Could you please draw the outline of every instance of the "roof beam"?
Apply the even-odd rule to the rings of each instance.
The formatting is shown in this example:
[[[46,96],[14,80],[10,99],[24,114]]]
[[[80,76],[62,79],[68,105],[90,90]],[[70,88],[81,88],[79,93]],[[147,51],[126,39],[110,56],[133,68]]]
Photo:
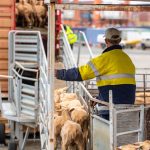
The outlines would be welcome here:
[[[143,11],[141,12],[146,11],[150,11],[150,5],[138,4],[140,5],[123,5],[115,4],[117,5],[113,4],[92,4],[94,5],[90,4],[56,4],[56,8],[55,6],[56,9],[65,10],[63,9],[68,10],[86,10],[91,11],[89,10],[96,11],[131,11],[138,12]]]
[[[125,0],[128,1],[132,1],[145,2],[150,2],[150,0]],[[121,1],[123,0],[119,0]]]

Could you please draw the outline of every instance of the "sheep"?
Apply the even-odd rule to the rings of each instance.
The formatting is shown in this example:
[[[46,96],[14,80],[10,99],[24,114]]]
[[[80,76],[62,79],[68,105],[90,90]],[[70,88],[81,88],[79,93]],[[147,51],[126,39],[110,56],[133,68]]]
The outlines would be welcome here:
[[[42,1],[30,0],[30,2],[34,11],[35,21],[35,26],[42,27],[43,27],[44,23],[45,23],[46,13],[47,11],[45,5],[44,7],[44,2]]]
[[[69,115],[67,110],[63,110],[62,112],[62,116],[55,116],[54,121],[54,134],[55,138],[54,136],[54,143],[56,149],[56,144],[57,140],[60,135],[60,134],[62,127],[66,121],[70,119]]]
[[[56,141],[57,141],[57,139],[60,136],[59,134],[61,130],[61,137],[62,137],[62,150],[67,148],[69,150],[73,150],[73,144],[74,144],[74,146],[78,147],[79,150],[81,150],[85,148],[85,143],[86,143],[88,137],[88,124],[89,124],[89,117],[87,112],[83,108],[85,108],[81,105],[80,101],[77,99],[77,95],[75,93],[65,93],[67,88],[63,88],[63,89],[57,89],[54,91],[54,96],[56,97],[54,99],[55,100],[55,112],[57,114],[57,111],[59,111],[60,112],[60,114],[58,114],[59,115],[61,114],[61,111],[62,111],[62,116],[58,116],[56,115],[55,120],[54,120],[54,126],[55,128],[54,129],[56,132],[55,132],[55,140],[54,141],[56,149]],[[75,131],[79,131],[79,128],[77,127],[74,129],[72,133],[66,133],[63,131],[64,126],[67,126],[68,128],[75,126],[78,124],[78,126],[80,126],[81,130],[81,138],[80,139],[82,139],[82,143],[76,139],[76,136],[78,136],[78,132],[75,134]],[[72,139],[70,138],[68,139],[66,137],[64,137],[64,134],[69,134],[68,137],[72,137]],[[70,122],[65,125],[68,120],[72,121],[71,123]],[[70,117],[68,113],[70,112]],[[64,115],[68,117],[63,117]],[[67,129],[68,132],[70,129]],[[73,122],[75,123],[72,125]],[[67,112],[66,115],[65,112]],[[69,112],[67,112],[68,110]],[[67,141],[70,140],[70,141]]]
[[[18,11],[19,15],[24,17],[27,23],[27,26],[31,28],[34,22],[33,14],[33,10],[31,5],[29,3],[28,4],[26,0],[20,0],[19,3],[16,4],[16,8]],[[24,27],[24,23],[23,21],[23,25]]]
[[[61,132],[62,142],[62,150],[68,150],[69,148],[69,146],[70,148],[72,144],[76,144],[76,145],[78,149],[79,150],[84,150],[84,143],[82,131],[81,127],[78,123],[68,120],[67,120],[62,128]]]
[[[136,97],[135,105],[136,104],[144,104],[144,97]],[[150,104],[150,97],[145,97],[145,104]]]
[[[79,100],[74,100],[70,101],[64,101],[59,103],[55,103],[55,107],[58,109],[65,109],[72,110],[74,108],[78,107],[83,108],[83,107],[80,102]]]
[[[145,140],[147,141],[135,143],[135,145],[139,145],[140,146],[142,150],[150,150],[150,141],[149,140]]]
[[[70,103],[70,101],[65,101],[63,102],[59,102],[61,103],[57,104],[59,106],[60,105],[61,110],[62,109],[64,109],[68,108],[68,106]]]
[[[82,128],[83,134],[84,143],[86,144],[86,143],[88,139],[89,131],[88,126],[89,128],[89,115],[83,108],[77,107],[75,109],[74,107],[71,111],[70,109],[71,115],[71,117],[72,121],[73,121],[80,124],[81,128]]]
[[[59,95],[54,93],[54,101],[55,103],[59,103],[60,101],[60,96]]]
[[[68,87],[63,87],[65,88],[62,88],[54,90],[54,101],[57,103],[61,102],[60,101],[60,95],[66,92],[67,88]]]
[[[65,92],[67,92],[65,91],[69,88],[67,87],[63,87],[65,88],[60,88],[55,90],[54,93],[59,95]]]
[[[150,96],[150,92],[144,92],[146,93],[142,92],[136,92],[136,96],[139,97],[144,97],[144,94],[147,98],[148,97]]]
[[[72,110],[74,108],[78,107],[83,108],[83,107],[80,102],[79,100],[74,100],[70,101],[70,102],[67,107],[68,107],[68,110]]]
[[[116,149],[117,150],[141,150],[141,146],[134,145],[130,144],[122,146],[121,147]]]
[[[64,93],[60,94],[60,97],[61,101],[65,101],[67,98],[68,102],[69,100],[73,100],[78,98],[76,94],[74,93]]]

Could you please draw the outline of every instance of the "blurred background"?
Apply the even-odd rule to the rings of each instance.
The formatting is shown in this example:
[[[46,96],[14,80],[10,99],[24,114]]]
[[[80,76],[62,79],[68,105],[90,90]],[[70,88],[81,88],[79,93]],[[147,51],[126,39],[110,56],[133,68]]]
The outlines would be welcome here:
[[[84,31],[91,46],[92,45],[104,48],[104,40],[103,36],[104,32],[107,27],[115,27],[119,28],[122,32],[122,46],[126,48],[141,48],[144,50],[149,48],[150,46],[150,13],[146,11],[139,11],[135,12],[131,11],[89,11],[69,10],[63,10],[62,15],[62,20],[63,24],[66,24],[71,26],[75,31],[80,31],[78,30]],[[85,4],[83,3],[94,4],[112,4],[127,5],[125,4],[132,5],[138,5],[136,4],[145,5],[149,5],[150,3],[150,2],[146,2],[125,0],[119,1],[121,0],[63,0],[64,3],[78,3]]]

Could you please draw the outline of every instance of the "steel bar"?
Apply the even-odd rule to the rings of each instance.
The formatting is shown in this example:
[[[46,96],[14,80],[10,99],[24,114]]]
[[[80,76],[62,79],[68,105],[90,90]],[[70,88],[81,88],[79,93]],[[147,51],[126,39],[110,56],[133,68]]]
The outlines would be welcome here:
[[[12,70],[19,78],[32,81],[37,81],[37,79],[26,77],[24,77],[18,74],[19,73],[15,71],[17,70],[13,69]]]
[[[76,62],[74,58],[73,53],[71,49],[70,45],[67,39],[68,39],[64,28],[62,24],[61,26],[64,36],[66,43],[65,44],[67,45],[69,53],[71,57],[72,63],[73,61],[74,66],[71,67],[77,67]]]
[[[140,113],[141,109],[142,108],[133,108],[129,109],[130,108],[123,110],[118,110],[117,109],[116,114],[129,112],[139,111]]]
[[[141,108],[140,117],[140,128],[142,132],[139,132],[138,135],[138,139],[139,141],[143,141],[144,139],[144,133],[143,135],[144,131],[144,118],[145,120],[144,115],[144,105],[141,105],[140,108]]]
[[[0,75],[0,80],[2,78],[3,79],[5,78],[9,79],[13,79],[15,77],[6,75]]]
[[[138,4],[140,5],[127,5],[111,4],[93,4],[95,5],[87,4],[56,4],[56,9],[65,10],[63,9],[68,10],[80,10],[95,11],[132,11],[137,12],[150,11],[150,5]]]
[[[109,103],[104,101],[100,100],[97,99],[92,97],[91,100],[92,101],[96,102],[100,104],[103,104],[109,107]]]
[[[20,65],[20,63],[16,61],[15,64],[19,66],[21,68],[26,71],[38,72],[38,70],[37,69],[33,69],[25,68],[24,65],[23,67],[21,63]]]
[[[23,140],[22,147],[21,145],[21,150],[24,150],[25,145],[29,134],[29,129],[31,128],[27,127],[24,139]]]
[[[141,132],[141,129],[137,129],[137,130],[128,131],[115,134],[117,135],[115,136],[119,136],[128,134]]]
[[[78,37],[79,41],[78,49],[77,56],[77,66],[79,67],[80,58],[81,54],[81,50],[82,40],[81,42],[82,38],[81,40],[81,34],[79,34],[79,39]]]
[[[109,90],[109,102],[110,106],[109,110],[110,108],[109,113],[109,120],[110,126],[109,127],[110,141],[110,150],[114,150],[114,110],[113,99],[113,95],[112,90]]]
[[[91,115],[91,117],[92,117],[106,123],[106,124],[110,124],[110,122],[108,120],[104,119],[103,118],[96,115]]]
[[[48,113],[50,113],[49,117],[49,121],[48,125],[50,130],[49,135],[50,145],[50,150],[53,150],[54,148],[54,126],[53,122],[54,110],[54,71],[55,55],[55,3],[50,3],[50,5],[48,5],[48,90]]]
[[[94,57],[94,56],[90,47],[88,41],[84,32],[82,31],[79,32],[81,33],[83,37],[87,47],[90,55],[90,59]]]

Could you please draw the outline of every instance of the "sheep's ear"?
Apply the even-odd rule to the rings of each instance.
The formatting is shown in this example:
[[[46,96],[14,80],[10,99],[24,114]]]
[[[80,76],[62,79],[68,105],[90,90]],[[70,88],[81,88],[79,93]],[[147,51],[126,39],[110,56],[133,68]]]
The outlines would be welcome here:
[[[70,107],[69,112],[73,112],[71,111],[75,110],[75,108],[71,108]]]
[[[84,106],[83,105],[79,108],[84,109]]]
[[[141,147],[137,148],[137,150],[143,150],[143,146],[139,146]]]
[[[116,148],[116,150],[121,150],[121,148]]]
[[[140,146],[139,143],[134,143],[133,145],[137,146],[136,150],[143,150],[143,146]]]
[[[38,1],[36,1],[36,5],[40,5],[40,2]]]

